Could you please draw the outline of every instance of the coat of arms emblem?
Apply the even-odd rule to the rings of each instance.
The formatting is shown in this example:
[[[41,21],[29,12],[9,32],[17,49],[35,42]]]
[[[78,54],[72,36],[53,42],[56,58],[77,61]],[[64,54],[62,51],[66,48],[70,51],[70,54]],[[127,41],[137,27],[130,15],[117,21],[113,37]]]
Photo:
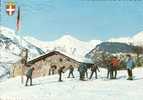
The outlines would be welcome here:
[[[16,9],[16,5],[14,1],[10,0],[7,2],[6,3],[6,13],[10,16],[11,16],[15,13]]]

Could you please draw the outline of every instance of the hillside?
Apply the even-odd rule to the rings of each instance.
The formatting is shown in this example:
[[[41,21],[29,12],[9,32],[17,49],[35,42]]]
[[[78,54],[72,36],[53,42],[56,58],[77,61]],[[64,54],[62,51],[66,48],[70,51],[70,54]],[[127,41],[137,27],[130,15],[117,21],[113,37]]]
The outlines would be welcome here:
[[[98,45],[97,45],[95,49],[99,51],[103,51],[111,53],[133,53],[133,48],[135,47],[124,43],[112,42],[104,42],[102,43]]]
[[[28,50],[28,59],[31,59],[39,55],[44,53],[40,48],[30,43],[24,39],[17,35],[16,35],[14,31],[8,28],[0,26],[0,81],[4,79],[7,79],[9,75],[10,69],[11,64],[18,62],[21,58],[21,56],[20,55],[23,48],[27,48]]]
[[[11,55],[12,54],[18,56],[19,56],[20,52],[21,54],[21,49],[23,48],[27,48],[29,52],[29,56],[28,54],[29,59],[33,59],[32,58],[41,54],[44,53],[41,49],[41,48],[38,47],[32,44],[23,38],[17,35],[17,33],[16,35],[14,31],[8,28],[1,26],[0,27],[0,50],[2,50],[6,52]]]
[[[143,80],[143,76],[142,71],[143,73],[143,68],[137,68],[133,70],[134,76],[134,80],[132,81],[126,80],[127,76],[127,72],[125,71],[119,71],[117,76],[117,80],[108,80],[106,79],[106,75],[107,71],[104,69],[100,69],[101,71],[97,80],[93,79],[88,81],[80,81],[78,80],[79,76],[77,71],[75,70],[74,74],[76,75],[76,79],[68,79],[66,78],[68,73],[64,74],[63,82],[58,82],[58,77],[57,75],[44,77],[37,78],[32,81],[36,85],[29,87],[31,86],[25,87],[26,86],[20,84],[20,77],[13,78],[1,83],[0,84],[0,95],[1,93],[0,99],[3,100],[7,100],[7,98],[11,100],[141,100],[143,91],[143,86],[142,88]]]
[[[122,43],[131,44],[139,46],[143,46],[143,31],[136,33],[134,36],[130,37],[126,37],[112,38],[107,41],[109,42],[117,42]]]

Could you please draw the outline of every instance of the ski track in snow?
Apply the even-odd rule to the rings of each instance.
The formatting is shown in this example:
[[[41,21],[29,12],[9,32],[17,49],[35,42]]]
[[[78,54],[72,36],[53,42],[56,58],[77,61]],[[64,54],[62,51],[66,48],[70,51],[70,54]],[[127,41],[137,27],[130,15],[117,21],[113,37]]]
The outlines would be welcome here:
[[[0,100],[140,100],[143,96],[143,86],[142,88],[143,82],[143,68],[137,68],[133,70],[134,80],[132,81],[126,80],[127,76],[127,72],[125,71],[119,71],[117,76],[117,80],[110,80],[106,79],[106,75],[107,71],[108,70],[102,69],[98,76],[98,79],[94,79],[94,77],[93,76],[92,80],[84,81],[79,81],[79,75],[76,69],[74,73],[76,77],[75,79],[71,78],[66,78],[68,74],[68,72],[66,72],[63,76],[63,82],[58,82],[58,75],[42,77],[33,79],[33,82],[34,86],[30,86],[26,87],[20,83],[20,77],[12,78],[1,83],[0,84]]]

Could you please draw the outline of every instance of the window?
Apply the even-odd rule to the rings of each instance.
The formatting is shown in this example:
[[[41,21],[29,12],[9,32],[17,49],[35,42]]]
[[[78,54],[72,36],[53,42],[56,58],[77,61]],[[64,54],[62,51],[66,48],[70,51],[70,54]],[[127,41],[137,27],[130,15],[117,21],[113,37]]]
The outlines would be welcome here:
[[[67,57],[67,61],[70,61],[69,57],[68,59]]]
[[[61,62],[64,60],[61,58],[58,60]]]

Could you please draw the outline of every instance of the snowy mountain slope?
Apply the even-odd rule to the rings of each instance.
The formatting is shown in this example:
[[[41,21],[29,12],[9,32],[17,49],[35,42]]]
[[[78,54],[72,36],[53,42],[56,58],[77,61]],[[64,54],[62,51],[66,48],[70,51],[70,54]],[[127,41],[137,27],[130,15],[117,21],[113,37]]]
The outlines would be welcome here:
[[[20,58],[20,54],[22,50],[22,48],[27,48],[29,52],[28,55],[29,58],[27,59],[32,59],[34,57],[39,55],[43,53],[41,49],[31,44],[25,40],[20,38],[20,37],[16,35],[14,31],[8,28],[1,26],[0,27],[0,80],[2,80],[8,78],[10,69],[9,68],[12,63],[16,63],[16,62],[20,61],[21,57]]]
[[[82,41],[79,40],[74,37],[73,37],[69,35],[64,35],[64,36],[54,41],[47,42],[43,42],[35,39],[31,37],[25,37],[26,40],[32,42],[36,45],[42,48],[49,49],[47,50],[52,50],[52,51],[54,50],[64,52],[78,57],[85,56],[85,54],[89,52],[92,49],[98,44],[102,42],[99,40],[93,40],[88,42]]]
[[[0,49],[0,63],[9,63],[9,64],[18,62],[21,58],[21,57],[8,50],[2,49]]]
[[[15,33],[15,31],[6,27],[0,26],[0,33],[10,34],[14,35]]]
[[[143,47],[143,31],[139,33],[134,36],[133,37],[133,43],[136,45],[142,45]]]
[[[69,35],[65,35],[60,38],[54,41],[46,42],[41,41],[36,39],[32,37],[25,37],[26,40],[33,43],[33,44],[38,46],[39,47],[44,49],[44,50],[48,49],[49,50],[54,50],[64,52],[69,54],[72,55],[79,57],[84,56],[88,53],[99,44],[103,42],[99,40],[92,40],[87,42],[83,41],[81,41],[77,39],[76,38]],[[137,33],[135,36],[131,37],[128,37],[114,38],[109,39],[108,42],[115,42],[124,43],[136,45],[143,46],[143,32],[139,32],[141,33]]]
[[[117,42],[130,44],[130,43],[134,45],[143,46],[143,31],[138,33],[132,37],[124,37],[116,38],[112,38],[107,41],[111,42]]]
[[[18,56],[21,52],[22,47],[23,48],[27,48],[29,52],[29,59],[43,53],[41,49],[28,42],[27,41],[20,37],[13,33],[15,32],[7,28],[0,26],[0,48],[6,51],[8,51],[8,53],[12,53]]]
[[[142,83],[143,85],[143,76],[142,71],[143,73],[143,68],[137,68],[133,70],[134,76],[135,76],[133,81],[126,80],[127,76],[127,72],[125,71],[119,71],[117,76],[118,80],[107,80],[106,77],[107,70],[103,69],[100,69],[101,73],[98,73],[98,79],[95,80],[94,77],[92,80],[84,81],[79,81],[79,75],[76,69],[74,73],[76,77],[75,79],[70,79],[66,78],[68,74],[68,72],[64,74],[63,80],[65,81],[61,82],[58,82],[58,77],[57,75],[44,77],[37,78],[33,80],[33,84],[35,84],[35,85],[30,87],[26,87],[20,83],[20,77],[10,79],[4,82],[0,83],[0,95],[1,93],[0,99],[3,100],[8,98],[11,100],[17,100],[15,99],[22,100],[140,100],[143,96],[142,94],[143,90]]]
[[[133,53],[133,51],[134,53],[133,48],[135,48],[135,46],[129,45],[125,43],[113,42],[102,42],[101,44],[97,45],[94,51],[96,51],[100,52],[101,51],[105,52],[105,51],[109,53],[113,53],[111,54],[116,53]]]
[[[123,37],[119,38],[112,38],[107,41],[112,42],[114,42],[125,43],[129,44],[133,42],[131,38],[129,37]]]
[[[0,82],[5,80],[9,78],[10,76],[9,77],[10,73],[10,64],[1,64],[0,62]]]

